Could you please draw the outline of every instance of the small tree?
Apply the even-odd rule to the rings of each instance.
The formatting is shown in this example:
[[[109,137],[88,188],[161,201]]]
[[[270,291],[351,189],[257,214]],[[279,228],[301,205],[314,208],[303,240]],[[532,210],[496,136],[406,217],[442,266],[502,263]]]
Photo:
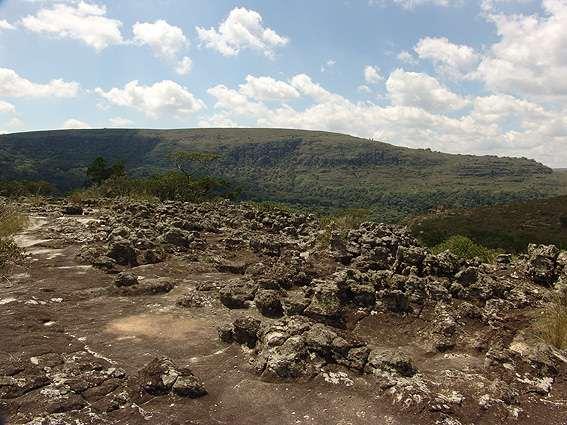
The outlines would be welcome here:
[[[121,177],[126,175],[124,162],[120,161],[108,167],[105,159],[101,157],[97,157],[90,165],[87,170],[87,176],[92,183],[99,185],[110,178],[117,177]]]

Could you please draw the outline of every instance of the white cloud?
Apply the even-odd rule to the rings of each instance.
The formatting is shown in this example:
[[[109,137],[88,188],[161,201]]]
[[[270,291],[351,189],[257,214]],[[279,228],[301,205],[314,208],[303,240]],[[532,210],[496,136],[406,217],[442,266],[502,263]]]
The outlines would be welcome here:
[[[567,0],[543,0],[542,4],[546,15],[506,15],[489,12],[487,18],[495,24],[500,40],[492,46],[480,65],[476,76],[484,81],[488,89],[498,92],[502,92],[522,96],[559,98],[567,96],[567,30]]]
[[[367,65],[364,69],[364,78],[367,84],[376,84],[384,80],[383,76],[381,75],[380,68],[369,65]]]
[[[387,91],[393,105],[404,106],[414,106],[429,111],[435,111],[439,112],[457,110],[464,108],[468,103],[466,99],[452,92],[441,84],[434,78],[424,73],[407,72],[401,69],[397,69],[390,74],[386,84]]]
[[[249,74],[246,78],[246,83],[241,85],[239,91],[243,94],[250,98],[262,101],[278,100],[283,101],[298,98],[300,95],[296,88],[282,81],[276,80],[270,77],[256,77]]]
[[[6,20],[0,20],[0,31],[5,30],[12,30],[16,28]]]
[[[8,102],[0,100],[0,113],[8,114],[12,114],[16,112],[15,106],[12,104]]]
[[[291,79],[291,85],[295,88],[302,94],[310,97],[319,102],[328,101],[336,96],[323,88],[318,84],[313,82],[310,76],[303,74],[298,74]]]
[[[186,117],[205,108],[205,104],[201,100],[197,98],[186,88],[170,80],[165,80],[154,84],[150,86],[141,86],[137,80],[127,83],[122,89],[118,88],[113,88],[106,92],[99,87],[94,92],[114,105],[133,108],[142,112],[151,118],[155,118],[165,115],[173,115],[178,118]]]
[[[362,93],[371,93],[372,91],[370,87],[366,85],[361,85],[357,87],[357,90]]]
[[[329,59],[326,63],[321,66],[321,72],[323,73],[329,70],[335,66],[336,65],[336,61],[333,59]]]
[[[267,107],[262,102],[255,102],[251,100],[245,95],[236,90],[230,89],[223,85],[218,85],[206,90],[210,95],[216,98],[215,108],[228,110],[239,115],[245,115],[258,116],[263,114],[267,111]]]
[[[199,120],[198,126],[204,128],[231,128],[240,127],[236,122],[229,118],[224,114],[215,114],[207,119]]]
[[[369,0],[369,5],[374,5],[385,6],[392,5],[399,6],[407,10],[411,10],[419,6],[429,5],[446,7],[453,6],[460,6],[463,4],[463,0]]]
[[[174,59],[181,50],[189,46],[189,42],[181,28],[169,24],[163,20],[158,20],[153,23],[142,23],[138,22],[133,25],[134,41],[141,45],[148,45],[157,57],[168,59]]]
[[[188,75],[192,68],[192,61],[189,57],[185,56],[178,62],[175,68],[176,73],[180,75]]]
[[[46,84],[42,84],[34,83],[20,76],[13,70],[6,68],[0,68],[0,96],[17,97],[75,97],[79,89],[79,84],[75,82],[66,82],[61,79],[55,79]]]
[[[134,122],[126,118],[118,117],[114,117],[109,119],[109,122],[112,127],[121,128],[130,127],[133,123]]]
[[[20,23],[28,30],[39,33],[45,33],[60,38],[67,38],[79,40],[98,51],[102,50],[113,44],[118,44],[123,42],[121,31],[122,23],[118,20],[106,17],[106,9],[105,5],[92,4],[82,1],[78,3],[66,4],[56,4],[51,8],[42,8],[34,15],[25,16]]]
[[[397,59],[404,63],[408,64],[409,65],[414,65],[418,63],[418,61],[410,52],[406,51],[402,51],[397,55]]]
[[[92,128],[88,123],[81,121],[77,119],[71,118],[72,119],[67,119],[62,125],[61,129],[88,129]]]
[[[432,61],[437,72],[447,77],[454,79],[458,79],[465,78],[469,73],[475,69],[480,60],[480,56],[469,46],[453,44],[446,38],[432,38],[428,37],[420,40],[414,50],[421,59],[427,59]]]
[[[262,22],[262,17],[258,12],[241,7],[242,8],[234,8],[226,19],[219,25],[218,29],[213,28],[207,29],[200,27],[196,27],[197,33],[202,45],[215,50],[226,56],[236,56],[241,50],[248,49],[260,51],[270,58],[274,56],[276,48],[284,46],[289,42],[288,38],[279,35],[273,30],[264,26]]]

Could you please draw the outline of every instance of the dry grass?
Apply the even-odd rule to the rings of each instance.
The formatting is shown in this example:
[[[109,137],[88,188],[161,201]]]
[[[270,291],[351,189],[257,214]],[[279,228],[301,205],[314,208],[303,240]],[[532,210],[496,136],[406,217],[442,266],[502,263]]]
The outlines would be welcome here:
[[[540,315],[535,322],[535,328],[538,335],[540,337],[547,343],[559,349],[567,349],[567,292],[563,292],[559,295],[543,309]]]
[[[18,212],[14,206],[7,204],[3,204],[5,205],[0,205],[0,238],[4,238],[9,237],[16,233],[22,229],[26,226],[28,221],[26,216]]]
[[[18,212],[14,206],[7,204],[0,205],[0,274],[8,270],[13,265],[21,263],[23,259],[23,252],[16,244],[11,237],[26,226],[28,221],[26,216]]]

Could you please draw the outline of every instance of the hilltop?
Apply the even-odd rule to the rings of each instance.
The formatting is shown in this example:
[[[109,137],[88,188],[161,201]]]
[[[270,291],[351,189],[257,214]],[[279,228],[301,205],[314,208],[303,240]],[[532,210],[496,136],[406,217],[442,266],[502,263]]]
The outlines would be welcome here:
[[[102,129],[98,130],[66,130],[20,133],[0,136],[0,179],[46,179],[64,193],[85,184],[85,167],[99,155],[110,161],[123,160],[130,175],[146,176],[172,169],[171,154],[177,151],[205,150],[220,153],[220,159],[211,167],[210,172],[228,179],[241,188],[244,199],[268,200],[324,209],[355,207],[371,209],[375,218],[381,221],[391,221],[440,206],[471,207],[553,196],[567,193],[567,174],[557,172],[535,161],[523,158],[504,158],[491,156],[456,155],[395,146],[380,142],[336,133],[277,129],[203,129],[169,130]]]

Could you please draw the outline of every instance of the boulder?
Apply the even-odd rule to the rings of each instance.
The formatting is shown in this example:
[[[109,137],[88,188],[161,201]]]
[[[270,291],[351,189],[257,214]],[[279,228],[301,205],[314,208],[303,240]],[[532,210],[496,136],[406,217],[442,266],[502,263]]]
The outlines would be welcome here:
[[[112,259],[118,264],[124,266],[133,266],[137,265],[136,251],[133,246],[132,242],[126,239],[118,239],[111,242],[107,256]]]
[[[375,349],[370,351],[365,369],[367,373],[389,372],[398,374],[404,377],[411,377],[417,373],[417,370],[411,358],[405,353],[399,350],[391,349]]]
[[[557,261],[559,254],[559,249],[554,245],[538,245],[530,244],[528,247],[528,261],[527,274],[537,283],[549,286],[553,284],[558,279]]]
[[[81,206],[77,205],[67,205],[62,208],[62,213],[65,215],[83,215],[83,209]]]
[[[261,321],[248,316],[236,319],[233,324],[233,337],[234,341],[242,345],[246,345],[250,348],[254,348],[258,340],[258,336],[260,328]]]
[[[255,305],[262,315],[269,317],[281,317],[283,314],[283,308],[281,300],[282,298],[282,292],[274,290],[261,289],[258,290],[254,299]]]
[[[224,286],[223,286],[219,292],[219,297],[222,304],[227,307],[232,309],[247,308],[249,302],[253,300],[258,288],[257,284],[249,281],[235,280],[229,282]]]
[[[138,277],[136,274],[129,272],[122,272],[115,276],[114,283],[117,287],[121,287],[132,286],[138,284]]]

